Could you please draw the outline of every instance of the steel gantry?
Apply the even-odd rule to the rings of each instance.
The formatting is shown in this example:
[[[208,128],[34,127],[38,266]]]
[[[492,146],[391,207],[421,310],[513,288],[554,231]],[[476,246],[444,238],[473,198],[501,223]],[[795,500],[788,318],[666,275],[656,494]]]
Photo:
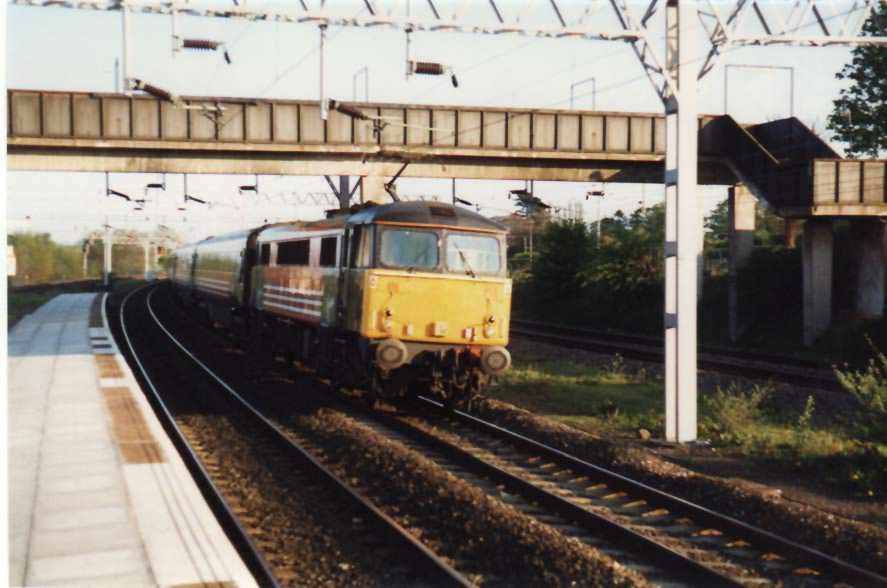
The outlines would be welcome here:
[[[702,230],[697,191],[697,80],[714,68],[720,55],[732,47],[786,45],[812,47],[872,45],[887,45],[887,36],[860,36],[861,28],[880,0],[794,0],[778,3],[749,0],[650,0],[642,5],[635,0],[592,0],[568,3],[559,0],[515,2],[492,0],[486,2],[426,0],[409,9],[409,0],[346,2],[332,3],[316,2],[318,9],[311,8],[307,0],[289,3],[285,8],[269,8],[245,4],[232,6],[230,2],[127,0],[11,0],[12,4],[122,11],[124,37],[128,39],[129,13],[172,14],[314,24],[323,33],[327,27],[379,27],[405,31],[448,32],[494,35],[510,34],[546,38],[573,38],[628,42],[664,105],[666,116],[666,165],[664,181],[666,187],[665,286],[665,439],[685,443],[696,440],[697,332],[697,266],[701,262]],[[132,90],[131,50],[124,48],[125,89]],[[709,42],[708,51],[698,52],[696,46],[701,26]],[[321,110],[328,106],[321,89]],[[547,24],[526,24],[535,18]]]

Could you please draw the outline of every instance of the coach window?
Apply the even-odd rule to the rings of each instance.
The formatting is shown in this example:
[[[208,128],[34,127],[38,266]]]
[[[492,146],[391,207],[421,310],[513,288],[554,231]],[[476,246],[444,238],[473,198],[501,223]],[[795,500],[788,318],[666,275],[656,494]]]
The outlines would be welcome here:
[[[373,252],[373,227],[366,225],[355,226],[352,232],[350,252],[350,266],[357,268],[367,268],[372,266]]]
[[[271,243],[262,243],[260,250],[260,264],[266,266],[270,266],[271,250]]]
[[[321,267],[336,267],[337,237],[326,237],[321,239],[320,258],[319,262]]]
[[[305,266],[309,265],[310,244],[310,240],[302,240],[298,241],[294,241],[278,243],[277,250],[277,265],[296,265]]]

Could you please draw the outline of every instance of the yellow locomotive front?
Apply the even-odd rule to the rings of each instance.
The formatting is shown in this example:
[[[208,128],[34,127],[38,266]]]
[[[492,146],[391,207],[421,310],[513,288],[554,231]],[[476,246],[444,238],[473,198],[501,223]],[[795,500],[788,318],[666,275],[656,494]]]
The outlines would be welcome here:
[[[413,384],[424,383],[438,396],[447,402],[461,402],[471,397],[510,366],[510,356],[507,350],[512,281],[507,277],[505,231],[502,226],[470,211],[440,204],[400,203],[380,207],[353,218],[349,231],[351,247],[345,295],[349,301],[345,318],[350,330],[357,332],[366,350],[366,359],[370,362],[375,391],[382,396],[403,395]]]

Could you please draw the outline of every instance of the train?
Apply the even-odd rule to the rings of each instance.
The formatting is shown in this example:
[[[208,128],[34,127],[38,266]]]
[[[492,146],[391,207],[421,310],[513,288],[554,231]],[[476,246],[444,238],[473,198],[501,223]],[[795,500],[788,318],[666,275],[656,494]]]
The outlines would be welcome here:
[[[508,345],[512,285],[506,267],[506,227],[466,208],[435,202],[395,202],[386,204],[365,203],[342,211],[331,211],[323,220],[276,223],[206,239],[179,248],[170,255],[169,276],[178,299],[212,322],[242,338],[250,348],[314,370],[321,377],[329,378],[332,387],[359,390],[370,400],[403,398],[422,392],[452,406],[468,402],[512,366]]]

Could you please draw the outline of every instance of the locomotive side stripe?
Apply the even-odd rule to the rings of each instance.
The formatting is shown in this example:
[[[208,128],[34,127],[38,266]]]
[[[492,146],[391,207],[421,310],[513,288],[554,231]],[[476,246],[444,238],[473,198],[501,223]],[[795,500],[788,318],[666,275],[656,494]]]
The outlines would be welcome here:
[[[271,293],[262,292],[262,297],[263,301],[268,298],[279,300],[286,302],[295,302],[306,305],[320,307],[323,301],[306,299],[299,297],[279,295]]]
[[[268,306],[285,310],[292,312],[296,314],[304,314],[317,317],[319,318],[321,315],[320,311],[306,309],[304,308],[299,308],[284,304],[271,301],[263,301],[263,306]]]

